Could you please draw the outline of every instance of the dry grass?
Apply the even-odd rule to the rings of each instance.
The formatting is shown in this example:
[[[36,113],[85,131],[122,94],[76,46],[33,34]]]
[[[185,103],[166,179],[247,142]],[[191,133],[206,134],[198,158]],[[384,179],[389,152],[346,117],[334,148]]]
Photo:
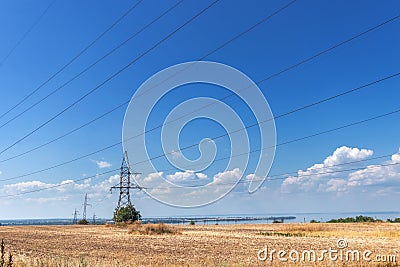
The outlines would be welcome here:
[[[151,235],[156,234],[160,235],[161,234],[176,234],[179,232],[173,226],[167,225],[163,223],[153,224],[152,223],[146,224],[141,224],[140,222],[136,222],[132,224],[127,226],[128,232],[129,233],[145,235]]]
[[[385,223],[379,222],[381,223],[353,223],[347,227],[346,224],[340,223],[329,223],[323,224],[319,223],[305,224],[288,224],[280,226],[275,224],[271,231],[260,232],[260,234],[265,235],[288,236],[286,237],[294,236],[317,237],[343,237],[341,236],[350,237],[377,237],[381,238],[385,237],[392,238],[400,238],[400,234],[399,227]]]
[[[306,236],[323,237],[352,237],[356,238],[358,237],[362,238],[368,237],[375,238],[373,237],[382,238],[400,238],[400,233],[398,225],[391,225],[387,223],[355,223],[347,227],[345,224],[341,223],[330,223],[328,224],[294,224],[290,225],[287,229],[289,232],[302,233]]]
[[[400,224],[380,223],[332,224],[275,224],[253,225],[206,225],[182,226],[160,225],[132,225],[125,227],[85,226],[46,226],[0,227],[0,239],[4,239],[6,243],[6,255],[11,251],[14,256],[14,266],[100,266],[204,266],[291,266],[296,265],[291,262],[284,264],[276,261],[272,262],[260,262],[257,258],[258,251],[266,246],[278,250],[283,249],[288,251],[292,249],[301,250],[311,249],[320,250],[336,247],[336,241],[340,238],[346,238],[350,249],[371,250],[374,254],[395,255],[400,261]],[[325,261],[324,266],[398,266],[394,264],[365,263],[361,262],[353,263],[339,263],[335,265],[331,262]],[[316,266],[313,262],[297,266]],[[172,230],[174,234],[163,234]]]

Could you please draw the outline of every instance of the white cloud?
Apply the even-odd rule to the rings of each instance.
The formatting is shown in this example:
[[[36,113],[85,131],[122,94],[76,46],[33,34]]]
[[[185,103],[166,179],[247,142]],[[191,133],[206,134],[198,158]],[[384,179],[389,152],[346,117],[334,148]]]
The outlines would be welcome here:
[[[192,171],[188,170],[190,171],[180,172],[175,172],[175,174],[169,175],[166,176],[167,180],[174,183],[189,182],[208,179],[208,177],[206,174],[200,173],[196,173],[193,171]]]
[[[349,168],[355,168],[354,164],[340,165],[342,164],[365,159],[373,155],[373,151],[366,149],[351,148],[343,146],[335,150],[332,155],[328,156],[322,163],[316,164],[305,170],[299,170],[297,176],[290,176],[283,181],[280,189],[284,192],[293,192],[297,191],[310,192],[326,192],[343,193],[362,189],[363,191],[367,190],[366,186],[375,186],[373,193],[381,192],[380,193],[392,191],[388,188],[400,187],[400,165],[393,165],[393,163],[400,163],[400,153],[392,155],[391,160],[381,163],[388,166],[370,165],[359,170],[346,172],[339,172]]]
[[[393,155],[392,154],[391,161],[394,163],[400,163],[400,149],[399,152]]]
[[[343,192],[347,190],[347,183],[345,180],[341,179],[331,179],[326,183],[326,187],[322,186],[321,187],[319,190],[320,191],[333,192]]]
[[[207,184],[210,180],[206,174],[202,173],[197,173],[193,171],[189,170],[183,172],[179,171],[172,174],[165,174],[162,172],[155,173],[151,173],[144,177],[137,177],[139,184],[146,188],[153,188],[157,190],[162,187],[163,192],[169,191],[165,188],[177,186],[199,186]]]
[[[47,183],[35,180],[33,181],[29,181],[21,182],[13,184],[4,185],[3,188],[4,193],[9,194],[16,194],[35,190],[39,190],[46,189],[47,192],[51,190],[59,192],[68,192],[79,191],[90,188],[91,179],[87,179],[82,183],[77,183],[72,180],[65,180],[58,183]]]
[[[172,157],[174,160],[182,158],[183,156],[181,152],[182,151],[172,150],[171,153]]]
[[[13,184],[4,185],[3,187],[6,192],[10,194],[10,193],[15,192],[23,192],[40,189],[46,188],[50,186],[53,186],[53,184],[48,184],[38,181],[28,181],[26,182],[21,182]]]
[[[392,154],[392,159],[382,164],[385,166],[373,165],[369,165],[364,169],[353,172],[349,175],[349,186],[361,186],[382,185],[391,186],[400,185],[400,164],[396,165],[394,164],[400,163],[398,160],[400,154]]]
[[[113,175],[106,179],[97,183],[93,183],[93,179],[89,178],[84,180],[81,182],[76,182],[73,180],[64,180],[58,183],[46,183],[38,180],[21,182],[13,184],[4,185],[0,190],[4,194],[17,194],[35,190],[47,189],[42,191],[44,193],[48,192],[53,193],[58,193],[63,194],[58,197],[63,197],[69,194],[74,193],[88,193],[94,195],[104,195],[105,192],[109,192],[111,186],[113,186],[119,182],[119,175]]]
[[[304,170],[299,170],[297,176],[291,176],[284,180],[282,186],[283,192],[288,192],[299,189],[306,192],[311,191],[326,191],[328,186],[330,191],[332,188],[332,184],[339,182],[332,181],[329,187],[326,183],[330,178],[335,179],[341,178],[341,176],[346,174],[338,173],[331,173],[331,172],[343,169],[346,165],[341,165],[343,164],[359,160],[363,160],[374,154],[372,150],[365,149],[353,148],[342,146],[337,149],[321,163],[317,163],[303,171]]]
[[[60,201],[66,201],[70,199],[70,197],[68,196],[62,196],[60,197],[46,197],[30,198],[26,198],[26,201],[29,202],[34,202],[38,204],[51,203],[57,202]]]
[[[95,163],[97,164],[98,168],[102,169],[104,168],[108,168],[112,166],[112,164],[106,161],[97,161],[96,159]]]
[[[236,168],[230,171],[221,172],[215,175],[213,179],[213,183],[216,184],[228,184],[231,186],[233,185],[231,184],[236,182],[242,177],[243,173],[239,168]]]
[[[96,191],[108,191],[110,188],[111,187],[118,183],[120,179],[118,174],[111,176],[107,179],[102,181],[102,182],[92,185],[92,189]]]
[[[172,183],[185,183],[202,181],[203,182],[207,181],[210,182],[206,185],[226,185],[231,186],[235,183],[242,177],[243,173],[239,168],[235,168],[235,169],[218,173],[213,176],[212,179],[207,175],[203,173],[197,173],[193,171],[177,172],[173,174],[167,175],[163,178],[164,176],[164,172],[155,173],[151,173],[142,179],[141,180],[146,186],[150,187],[155,183],[160,182],[160,179],[164,179],[166,180]],[[159,187],[159,184],[155,185]]]
[[[207,199],[213,198],[214,195],[215,199],[224,195],[229,189],[233,187],[238,180],[242,177],[243,173],[238,167],[234,169],[218,173],[210,177],[209,175],[202,173],[197,173],[193,171],[177,172],[169,175],[165,175],[162,173],[152,173],[140,180],[139,184],[148,189],[148,192],[154,196],[163,198],[164,200],[169,199],[175,204],[174,200],[178,197],[183,200],[184,205],[188,205],[202,203]]]
[[[221,192],[225,192],[234,186],[240,180],[243,175],[243,171],[238,168],[235,168],[235,169],[228,171],[221,172],[213,176],[213,181],[210,185],[214,190],[215,194],[220,194]]]
[[[163,172],[159,172],[157,173],[152,173],[147,176],[143,179],[143,183],[144,182],[147,184],[155,182],[158,179],[163,176]]]
[[[250,182],[254,180],[255,181],[261,181],[262,179],[262,178],[254,174],[250,174],[246,176],[246,181]]]
[[[81,191],[89,189],[91,186],[91,180],[90,178],[84,180],[83,183],[77,183],[73,180],[65,180],[59,183],[55,189],[56,190],[60,192],[66,192]]]
[[[373,155],[373,150],[355,148],[351,148],[344,146],[341,147],[336,149],[332,155],[327,157],[324,161],[323,164],[325,166],[329,166],[346,163],[352,161],[360,160],[364,159]]]

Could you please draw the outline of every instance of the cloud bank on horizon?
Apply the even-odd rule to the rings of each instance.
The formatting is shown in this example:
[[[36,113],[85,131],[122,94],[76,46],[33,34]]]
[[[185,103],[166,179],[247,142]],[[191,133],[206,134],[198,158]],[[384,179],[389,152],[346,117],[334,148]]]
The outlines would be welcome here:
[[[289,195],[295,195],[299,193],[334,195],[369,193],[377,197],[400,192],[400,163],[400,151],[392,155],[390,159],[377,164],[365,165],[365,160],[372,157],[374,153],[371,149],[342,146],[334,151],[320,163],[315,164],[303,170],[298,170],[296,175],[286,176],[275,188],[267,179],[257,196],[262,197],[266,190],[273,190],[275,194]],[[72,180],[65,180],[58,183],[47,183],[37,180],[6,184],[0,190],[1,195],[8,195],[17,194],[39,189],[44,190],[38,199],[33,196],[25,200],[38,203],[55,202],[62,203],[70,200],[74,195],[88,193],[90,198],[94,201],[101,201],[109,197],[109,188],[119,182],[119,175],[116,174],[96,183],[97,178],[89,178],[79,183]],[[236,169],[218,173],[212,177],[200,172],[196,173],[192,171],[176,172],[166,176],[168,181],[182,185],[197,185],[211,183],[216,185],[216,190],[224,190],[234,184],[238,177],[243,175],[243,170]],[[237,193],[246,192],[246,183],[255,177],[253,173],[244,177],[231,193],[238,197]],[[154,177],[161,174],[151,173],[139,178],[139,181],[145,181],[150,185]],[[158,188],[155,183],[153,190],[157,190],[167,194],[172,192],[166,188]],[[185,195],[185,198],[198,198],[198,195]],[[140,193],[142,197],[147,198],[144,193]]]
[[[383,195],[400,192],[400,164],[396,165],[400,160],[400,151],[392,155],[390,160],[385,161],[378,165],[368,165],[361,169],[352,171],[342,171],[348,169],[357,168],[360,164],[358,161],[367,159],[372,156],[374,152],[369,149],[349,148],[351,147],[343,146],[337,149],[321,163],[317,163],[305,170],[299,170],[296,176],[291,176],[285,179],[280,187],[282,191],[291,193],[300,191],[307,192],[322,192],[339,194],[348,193],[356,193],[360,190],[363,192],[370,191],[371,193]]]

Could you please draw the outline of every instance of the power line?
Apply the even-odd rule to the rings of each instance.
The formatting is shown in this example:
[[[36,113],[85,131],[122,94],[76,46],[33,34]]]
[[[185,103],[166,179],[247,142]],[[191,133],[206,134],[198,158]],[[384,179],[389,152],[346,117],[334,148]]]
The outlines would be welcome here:
[[[63,165],[68,164],[75,161],[79,160],[100,152],[111,148],[121,144],[123,142],[119,142],[104,148],[91,153],[85,155],[66,162],[47,168],[34,172],[30,173],[26,175],[18,176],[7,179],[0,180],[3,181],[11,180],[15,179],[20,178],[31,175],[46,171],[50,169],[53,169]],[[296,111],[292,111],[292,112],[281,115],[278,117],[282,117],[283,115],[287,115],[298,111],[301,109],[297,109]],[[378,81],[382,81],[386,78],[378,80]],[[323,101],[319,101],[319,103],[325,102]],[[135,137],[132,137],[128,139],[132,139]],[[370,85],[374,83],[375,82],[368,84]],[[310,107],[310,105],[306,106],[309,107]],[[342,94],[339,95],[343,95],[343,92]],[[353,88],[352,92],[354,90]],[[333,98],[328,98],[331,99]]]
[[[316,58],[353,40],[360,37],[381,27],[400,18],[400,16],[395,16],[375,26],[352,37],[330,47],[289,67],[282,70],[261,80],[256,82],[257,85],[284,73]],[[341,96],[347,94],[360,90],[364,88],[394,77],[399,75],[400,72],[394,74],[361,86],[353,89],[331,97],[324,99],[291,111],[261,122],[258,122],[254,124],[239,130],[230,132],[231,133],[239,132],[239,131],[259,125],[260,123],[264,123],[278,118],[286,116],[291,114],[311,107],[333,99]],[[176,121],[189,115],[214,105],[217,102],[212,102],[208,104],[194,110],[193,111],[178,117],[168,122],[151,129],[151,131],[162,127],[169,123]],[[218,100],[220,101],[228,99],[230,97],[235,96],[235,93],[232,93]],[[171,154],[171,153],[163,154],[151,159],[150,160],[155,159]],[[184,149],[192,148],[198,145],[193,143],[193,145],[183,148]],[[247,90],[252,87],[247,87],[239,90],[239,92]],[[221,138],[228,134],[224,134],[215,138],[213,140]],[[148,160],[142,161],[147,163]],[[138,162],[137,164],[142,162]],[[181,151],[182,149],[178,150]]]
[[[183,0],[180,0],[160,15],[154,19],[132,35],[112,49],[85,68],[77,74],[58,87],[42,98],[25,109],[11,118],[7,121],[0,125],[0,129],[2,128],[23,115],[56,93],[75,80],[81,76],[102,61],[112,54],[124,45],[136,37],[167,14],[177,7],[177,6],[183,2]]]
[[[322,132],[305,137],[282,143],[276,146],[287,144],[294,142],[319,135],[325,133],[351,126],[386,116],[399,112],[400,110],[399,110],[373,117],[368,119],[353,123],[330,130]],[[351,164],[374,160],[388,157],[393,156],[390,154],[386,155],[360,160],[338,164],[312,169],[314,170],[325,169]],[[57,185],[42,189],[34,190],[27,192],[22,193],[22,194],[35,192],[49,189],[67,184],[73,183],[75,182],[84,180],[102,175],[113,172],[120,169],[115,169],[104,173],[89,177],[84,178],[61,184],[62,185]],[[335,173],[364,169],[364,167],[359,168],[355,168],[343,170],[326,172],[306,175],[301,175],[301,177],[306,176],[310,176]],[[286,172],[286,173],[267,176],[268,180],[274,180],[285,179],[288,177],[271,179],[271,178],[275,177],[279,177],[284,175],[286,176],[292,173],[298,173],[296,172],[292,172],[290,173]],[[375,165],[371,167],[387,166],[398,165],[399,163],[395,163],[391,164],[387,164]],[[163,188],[145,188],[148,189],[165,189]],[[15,196],[13,195],[8,195],[6,196],[0,196],[0,197]],[[240,181],[237,183],[247,182],[249,181]],[[258,150],[255,150],[248,153],[256,152]],[[218,185],[227,184],[225,183],[219,183]],[[231,156],[234,157],[242,154]],[[223,159],[218,159],[214,161],[222,160]],[[252,180],[257,180],[256,178]]]
[[[119,143],[113,144],[109,146],[90,153],[75,158],[49,167],[45,168],[32,172],[25,174],[12,177],[11,178],[1,179],[0,182],[5,181],[13,180],[29,176],[47,171],[53,169],[63,166],[82,159],[109,149],[118,145],[122,143],[120,141]]]
[[[263,150],[269,149],[280,146],[312,138],[321,135],[329,133],[360,124],[368,122],[374,120],[392,115],[400,112],[400,109],[383,114],[359,121],[344,125],[331,129],[309,135],[299,138],[284,142],[273,146],[257,149],[247,152],[227,157],[220,158],[213,160],[213,162],[218,161],[225,160],[234,157],[242,156],[248,154],[259,152]],[[107,147],[96,151],[73,159],[59,164],[36,171],[25,174],[12,177],[0,180],[0,182],[18,179],[36,174],[50,170],[61,166],[66,165],[84,158],[88,157],[92,155],[119,145],[123,142],[119,142]],[[203,163],[195,164],[187,166],[188,167],[196,166],[200,164],[209,163],[204,161]],[[161,170],[159,171],[167,171],[176,170],[176,168],[171,169]],[[390,155],[381,156],[381,157],[386,157]]]
[[[254,123],[250,125],[230,132],[217,136],[213,138],[208,138],[211,140],[216,140],[229,135],[235,133],[257,126],[263,123],[281,118],[300,111],[306,109],[310,108],[315,106],[329,101],[340,97],[368,87],[379,83],[398,76],[400,72],[393,74],[377,80],[368,83],[340,93],[334,95],[312,103],[290,111],[263,121]],[[145,160],[134,163],[134,165],[150,161],[172,154],[174,152],[169,152]],[[199,146],[197,143],[185,147],[178,150],[179,151],[185,150],[191,148]],[[173,151],[176,152],[178,151]]]
[[[221,0],[215,0],[205,8],[192,17],[187,21],[172,32],[170,33],[140,55],[126,65],[122,68],[113,74],[98,85],[89,91],[71,104],[42,124],[21,138],[16,141],[12,144],[0,151],[0,154],[2,154],[30,136],[51,122],[76,105],[90,95],[96,91],[108,82],[120,74],[146,55],[172,36],[177,32],[186,26],[209,9],[218,2]]]
[[[286,72],[310,61],[337,48],[354,40],[385,25],[399,18],[400,16],[395,16],[385,21],[351,37],[334,45],[315,54],[294,64],[267,77],[257,82],[256,84],[259,84],[282,74]],[[129,103],[131,101],[129,100],[125,102],[105,113],[99,117],[73,130],[63,135],[48,142],[38,146],[34,148],[1,161],[0,163],[16,158],[29,153],[45,146],[61,139],[66,136],[87,126],[108,114],[116,110]],[[267,20],[267,18],[271,18],[273,16],[269,15],[247,29],[210,52],[201,58],[199,59],[201,60],[210,55],[216,52],[228,44],[249,31]],[[208,107],[209,106],[215,104],[212,103],[199,108],[193,111],[178,117],[173,120],[158,126],[147,131],[142,134],[144,134],[153,131],[182,118],[189,115]],[[234,95],[235,94],[230,94],[218,100],[222,101]],[[129,40],[128,38],[127,40],[116,47],[116,49]],[[111,147],[121,144],[121,142],[115,144]],[[155,21],[154,19],[151,23],[146,26],[146,27]],[[164,15],[163,14],[159,16],[159,18]],[[277,11],[272,14],[277,14]],[[164,14],[165,14],[169,11],[167,10]],[[4,126],[3,124],[0,128]],[[133,38],[134,36],[129,37]],[[290,4],[294,2],[288,3]],[[171,9],[175,7],[173,6]],[[288,5],[284,6],[287,7]],[[282,10],[283,8],[279,9]]]
[[[113,28],[124,18],[140,4],[143,0],[140,0],[133,5],[121,16],[112,24],[88,45],[75,56],[71,59],[68,62],[52,75],[44,82],[31,92],[0,116],[0,119],[9,113],[20,105],[28,99],[43,87],[64,70],[76,60],[83,54],[98,41]]]
[[[0,163],[2,163],[22,156],[37,150],[48,145],[66,137],[79,130],[103,118],[115,111],[125,106],[130,102],[128,101],[127,101],[123,103],[106,112],[99,116],[85,123],[78,127],[71,130],[66,133],[47,142],[33,148],[26,151],[10,157],[3,160],[0,160]]]
[[[271,75],[268,76],[254,83],[258,85],[287,72],[312,60],[329,52],[346,44],[375,30],[400,18],[400,14],[385,21],[351,37],[336,44],[311,56],[300,61]],[[215,101],[196,109],[191,112],[178,117],[170,121],[170,123],[185,117],[198,111],[202,110],[211,106],[215,104]],[[220,99],[220,101],[225,100],[236,95],[232,93]],[[250,86],[237,91],[242,92],[252,87]],[[162,127],[163,125],[159,126]]]
[[[272,14],[269,15],[265,17],[250,27],[243,31],[241,33],[230,39],[215,49],[211,51],[201,58],[198,60],[202,60],[218,51],[230,43],[234,41],[247,33],[251,31],[260,25],[266,22],[286,9],[296,2],[298,0],[293,0],[272,13]]]
[[[109,171],[83,178],[69,181],[64,183],[50,186],[33,190],[21,192],[21,193],[5,195],[0,196],[0,198],[13,197],[28,194],[42,191],[60,187],[66,185],[71,184],[82,181],[87,180],[92,178],[96,178],[113,172],[120,170],[118,169],[114,169]]]
[[[399,112],[399,110],[397,110],[386,114],[374,117],[370,119],[365,120],[351,124],[352,125],[354,125],[374,119],[393,114]],[[357,168],[353,169],[343,170],[323,173],[318,173],[313,175],[329,174],[332,173],[337,173],[347,171],[358,170],[361,168]],[[300,109],[297,109],[292,111],[288,113],[283,114],[277,117],[285,116],[290,114],[312,106],[317,105],[318,104],[311,104],[311,106],[306,106]],[[345,126],[343,126],[335,129],[326,131],[316,134],[312,135],[306,138],[315,137],[313,136],[318,135],[319,135],[323,133],[331,132],[335,130],[341,129],[345,127],[349,127],[349,125]],[[390,166],[399,164],[400,163],[396,163],[392,164],[384,164],[372,166],[375,167]],[[393,75],[377,81],[377,83],[396,76],[400,73],[395,74]],[[292,141],[279,144],[280,145],[297,141],[305,139],[305,138],[299,138],[301,139],[296,139]],[[371,83],[361,87],[360,89],[371,85],[376,83],[374,82],[372,83]],[[278,178],[274,179],[267,179],[270,180],[274,180],[285,179],[287,178]],[[301,175],[301,177],[306,176],[314,176],[310,174],[311,175]],[[326,100],[324,100],[320,103],[326,102],[324,101],[329,101],[330,99]],[[333,166],[329,166],[329,168],[335,166],[334,164]],[[251,127],[256,126],[254,125],[252,126],[248,126]],[[270,176],[266,178],[270,178],[272,176]],[[73,182],[80,181],[78,180],[77,180]],[[349,163],[344,163],[347,164],[351,164]],[[0,197],[4,197],[5,196],[0,196]],[[373,159],[369,159],[367,160],[371,160]],[[89,178],[84,178],[87,179]]]
[[[28,29],[15,44],[2,60],[0,62],[0,68],[4,64],[17,48],[25,39],[39,23],[56,1],[57,0],[53,0],[46,8],[41,14]],[[0,116],[0,117],[1,118],[4,115]]]
[[[22,195],[38,192],[51,189],[78,182],[105,175],[106,174],[120,170],[118,169],[111,170],[109,171],[83,178],[69,181],[68,182],[34,190],[26,191],[20,193],[4,195],[0,195],[0,198],[10,198]],[[347,172],[351,171],[364,170],[368,171],[375,168],[382,167],[395,166],[400,165],[400,162],[396,162],[394,163],[388,163],[375,165],[371,165],[366,167],[361,167],[331,171],[315,173],[297,175],[296,177],[307,177],[318,176],[326,174],[331,174]],[[298,173],[296,172],[284,172],[286,173],[272,175],[266,177],[266,181],[270,181],[288,179],[287,175],[293,173]],[[356,161],[339,164],[318,168],[315,169],[328,169],[334,167],[362,162],[369,160],[373,160],[371,159],[358,160]],[[181,186],[172,186],[170,187],[144,187],[144,189],[162,189],[181,188],[185,188]],[[222,183],[214,184],[217,185],[228,185],[242,183],[247,183],[251,181],[244,180],[243,181]],[[265,180],[263,177],[253,179],[253,181],[261,180]],[[375,159],[383,158],[389,156],[387,155],[378,157],[374,158]]]
[[[374,168],[400,165],[400,161],[395,163],[390,163],[375,165],[371,165],[366,168],[364,167],[360,167],[340,170],[332,171],[321,172],[317,173],[303,174],[295,176],[295,177],[299,178],[300,177],[307,177],[318,176],[326,174],[331,174],[347,172],[361,170],[367,170],[367,171]],[[281,174],[278,174],[270,176],[255,178],[249,181],[250,180],[240,180],[236,182],[216,183],[215,186],[222,185],[232,185],[242,183],[248,183],[252,181],[260,181],[267,180],[265,181],[283,180],[288,178],[287,175],[289,173],[285,173]],[[163,189],[180,188],[187,189],[188,187],[187,185],[186,187],[180,186],[170,186],[166,187],[143,187],[143,189]],[[335,165],[333,165],[326,167],[320,169],[326,169],[331,168],[336,166]],[[191,186],[194,187],[200,187],[198,186]],[[292,173],[296,173],[294,172],[289,172]],[[339,164],[342,165],[344,164]],[[286,177],[281,177],[284,176]]]
[[[399,73],[391,75],[385,77],[363,85],[346,91],[324,99],[315,102],[304,106],[283,114],[276,116],[270,120],[280,118],[294,113],[323,103],[342,96],[355,91],[360,90],[367,87],[397,76],[400,75],[400,71]],[[117,146],[123,142],[118,142],[109,146],[96,151],[62,163],[37,171],[22,175],[0,180],[1,181],[5,181],[12,180],[28,176],[42,172],[62,166],[92,155],[111,148]],[[399,112],[399,110],[391,112],[358,122],[356,122],[346,126],[342,126],[337,129],[328,130],[321,133],[314,134],[310,136],[300,138],[286,143],[291,143],[302,140],[333,131],[351,126],[386,116]],[[266,122],[268,120],[259,122],[231,132],[212,138],[210,140],[215,140],[236,132],[247,129]],[[135,165],[141,163],[146,162],[171,154],[171,152],[169,152],[146,160],[135,163]],[[196,144],[188,146],[178,150],[180,151],[185,150],[194,147],[198,145]],[[123,141],[129,141],[137,136],[133,136]]]
[[[243,31],[232,38],[228,40],[216,48],[212,50],[197,60],[198,61],[204,60],[204,59],[220,50],[232,42],[254,29],[258,26],[268,21],[276,15],[283,11],[289,7],[297,1],[298,0],[293,0],[272,13],[272,14],[268,15],[248,28]],[[196,64],[196,62],[195,62],[191,64],[186,68],[184,68],[169,77],[168,77],[159,83],[150,88],[146,91],[139,95],[135,96],[132,100],[137,98],[147,93],[151,90],[157,87],[178,74],[191,67],[191,66]]]
[[[303,174],[295,176],[296,177],[304,177],[317,176],[327,174],[331,174],[347,172],[352,171],[362,170],[366,168],[364,167],[356,167],[358,168],[353,168],[340,170],[323,172],[310,174]],[[366,170],[373,168],[384,167],[400,165],[399,161],[395,163],[389,163],[374,165],[367,166],[367,168]],[[270,180],[268,176],[267,179],[268,181],[281,180],[288,178],[286,177],[279,177],[284,175],[286,174],[281,174],[279,175],[274,175]],[[345,165],[343,164],[337,164],[339,165],[334,165],[326,167],[326,169],[337,166],[341,165]],[[360,162],[360,160],[358,161],[352,163],[355,163]],[[320,168],[323,169],[325,168]]]
[[[95,208],[103,202],[110,199],[106,198],[107,195],[108,197],[109,193],[103,195],[106,197],[102,198],[100,198],[102,199],[97,201],[93,204],[93,208]]]
[[[399,73],[382,78],[366,84],[346,91],[335,95],[304,106],[283,114],[276,116],[269,120],[280,118],[294,113],[314,106],[331,100],[345,95],[351,92],[362,89],[394,77],[400,75],[400,71]],[[36,174],[68,164],[79,160],[120,145],[123,141],[120,141],[104,148],[59,164],[30,173],[9,178],[0,180],[1,181],[5,181],[12,180]],[[349,125],[338,127],[341,129],[372,120],[393,114],[399,112],[399,110],[397,110],[358,122],[353,123]],[[267,121],[263,121],[251,125],[210,139],[215,140],[236,132],[247,129],[266,122]],[[335,128],[336,129],[329,130],[309,136],[286,142],[287,143],[292,143],[326,133],[339,130]],[[171,152],[167,153],[138,162],[137,161],[134,165],[146,162],[163,157],[167,155],[171,154]],[[188,149],[196,146],[199,144],[194,144],[178,150],[180,151]],[[139,135],[123,140],[128,141],[137,137]]]
[[[138,34],[173,9],[183,1],[183,0],[173,6],[158,17],[139,31],[127,39],[104,56],[99,59],[83,71],[63,85],[44,98],[34,104],[24,111],[2,125],[0,125],[0,129],[21,115],[41,102],[55,92],[63,87],[68,83],[79,76],[84,72],[102,60]],[[102,115],[86,123],[81,126],[45,143],[34,148],[24,152],[0,161],[0,163],[14,159],[27,154],[41,148],[45,146],[61,139],[87,126],[109,114],[114,111],[128,104],[132,100],[129,100],[124,102],[116,107],[108,111]],[[208,56],[218,51],[230,43],[236,40],[240,37],[249,32],[258,26],[267,21],[282,11],[287,8],[297,0],[295,0],[282,7],[270,15],[266,16],[255,24],[243,31],[216,48],[211,51],[204,56],[198,60],[203,60]],[[161,125],[148,131],[145,133],[158,129],[164,125]],[[115,144],[116,145],[122,144],[122,142]]]
[[[344,169],[345,170],[329,171],[320,173],[312,174],[308,174],[298,175],[295,177],[305,177],[322,175],[327,174],[331,174],[347,172],[352,171],[362,170],[366,168],[364,167],[356,167],[358,168]],[[368,166],[366,170],[380,167],[386,167],[400,165],[400,163],[398,162],[396,163],[391,163],[375,165]],[[286,177],[282,177],[278,178],[268,179],[269,180],[282,180],[288,178]]]
[[[272,78],[282,74],[296,67],[312,60],[337,48],[369,33],[380,28],[381,27],[394,21],[400,18],[400,15],[397,15],[379,24],[360,33],[339,43],[334,45],[329,48],[322,51],[316,54],[297,63],[291,66],[265,78],[259,81],[258,83],[261,83],[266,81]]]
[[[220,161],[249,154],[260,152],[264,150],[270,149],[304,140],[308,139],[322,135],[340,130],[368,122],[385,117],[396,114],[396,113],[400,113],[400,109],[398,109],[393,111],[372,117],[359,121],[340,126],[335,128],[323,131],[302,137],[283,142],[275,145],[258,149],[252,150],[248,152],[238,154],[226,157],[218,158],[213,160],[212,162]],[[208,162],[197,163],[186,166],[188,168],[200,165],[200,166],[207,163],[212,163],[208,161]],[[173,168],[169,169],[159,170],[159,172],[164,172],[176,170],[178,168]],[[385,155],[369,159],[368,160],[378,159],[390,156],[392,155]]]
[[[268,175],[264,180],[264,177],[254,178],[252,181],[261,181],[265,180],[270,181],[286,179],[288,175],[291,176],[297,174],[296,178],[297,177],[316,176],[318,175],[329,174],[333,172],[324,172],[309,174],[298,175],[298,171],[292,171],[290,172],[286,172],[279,174]],[[363,159],[342,163],[337,164],[333,164],[328,166],[313,168],[313,171],[317,170],[321,170],[348,165],[370,161],[380,159],[387,158],[393,156],[393,154],[389,154],[385,155],[369,158]],[[226,183],[218,183],[218,185],[230,185],[242,183],[246,183],[251,182],[247,180],[239,180],[238,182]],[[167,187],[157,188],[141,187],[144,189],[166,189],[177,188],[175,187]],[[171,169],[159,170],[157,171],[161,172],[165,172],[167,171],[176,170],[176,168]],[[400,163],[391,164],[382,164],[379,166],[390,166],[399,164]],[[96,206],[105,200],[103,197],[96,205]],[[347,170],[336,171],[337,173],[341,172],[345,172]],[[185,186],[188,187],[199,187],[197,186]],[[348,169],[348,172],[354,169]],[[194,164],[190,166],[198,165]],[[180,188],[182,186],[176,186]],[[116,187],[119,183],[115,185]],[[395,153],[398,154],[400,153]],[[373,165],[376,166],[378,165]]]

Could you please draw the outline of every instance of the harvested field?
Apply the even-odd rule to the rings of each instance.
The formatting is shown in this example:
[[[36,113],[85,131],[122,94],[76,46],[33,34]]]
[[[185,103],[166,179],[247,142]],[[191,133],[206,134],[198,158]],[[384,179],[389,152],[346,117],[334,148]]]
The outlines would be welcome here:
[[[201,266],[308,266],[312,265],[345,266],[395,266],[400,259],[400,224],[391,223],[373,223],[335,224],[319,223],[317,224],[275,224],[253,225],[208,225],[166,226],[169,230],[162,234],[147,234],[127,228],[99,226],[36,226],[0,227],[0,239],[4,239],[6,246],[6,254],[11,251],[16,262],[15,266]],[[377,255],[385,256],[387,262],[367,262],[362,259],[362,253],[360,261],[342,260],[331,261],[326,253],[324,261],[303,261],[295,262],[291,261],[288,255],[290,251],[296,250],[301,254],[305,250],[315,250],[318,257],[321,250],[338,249],[337,239],[344,239],[348,246],[342,249],[345,255],[347,250],[372,251],[368,258],[375,260]],[[267,246],[269,251],[277,250],[272,263],[269,258],[264,261],[260,261],[257,256],[258,252]],[[286,251],[287,262],[278,261],[277,253],[280,249]]]

